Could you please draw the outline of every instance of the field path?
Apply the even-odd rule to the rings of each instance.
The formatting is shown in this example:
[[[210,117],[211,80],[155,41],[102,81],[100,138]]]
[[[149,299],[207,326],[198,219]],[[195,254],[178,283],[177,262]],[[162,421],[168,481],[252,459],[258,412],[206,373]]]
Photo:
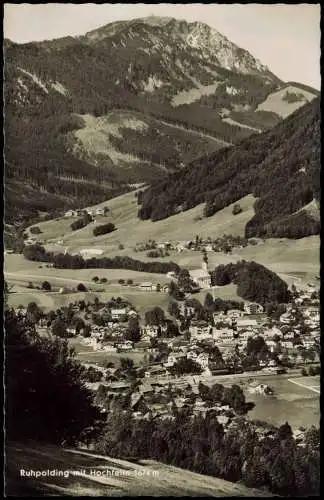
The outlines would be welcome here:
[[[52,275],[45,275],[39,276],[41,275],[26,274],[22,274],[19,272],[14,273],[12,272],[6,272],[4,273],[7,279],[8,278],[9,278],[14,281],[30,280],[34,279],[35,280],[40,280],[47,279],[47,280],[63,282],[70,283],[72,282],[78,284],[82,281],[82,283],[91,284],[93,284],[93,282],[88,280],[81,279],[81,278],[77,280],[76,279],[60,277],[55,277]]]
[[[288,379],[289,381],[299,386],[309,390],[317,393],[320,394],[321,390],[314,386],[310,386],[297,381],[298,380]]]

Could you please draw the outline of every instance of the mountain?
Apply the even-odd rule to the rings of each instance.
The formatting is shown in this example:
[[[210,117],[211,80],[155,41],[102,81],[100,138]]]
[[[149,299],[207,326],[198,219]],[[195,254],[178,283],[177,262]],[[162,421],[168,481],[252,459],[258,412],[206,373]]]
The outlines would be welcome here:
[[[168,173],[176,171],[198,158],[274,126],[293,111],[315,97],[319,92],[299,85],[283,83],[248,52],[238,47],[211,27],[199,22],[190,23],[169,18],[150,17],[112,23],[78,37],[66,37],[56,40],[18,44],[5,39],[5,92],[6,118],[5,122],[6,192],[7,217],[13,219],[29,211],[33,215],[37,209],[44,211],[99,202],[127,190],[130,184],[163,180]]]
[[[153,185],[140,196],[141,207],[138,214],[141,219],[161,220],[181,211],[187,210],[205,202],[204,216],[208,217],[245,196],[251,194],[257,198],[254,206],[255,214],[246,224],[245,232],[246,236],[279,237],[299,238],[320,233],[319,212],[320,190],[320,99],[314,101],[299,109],[271,130],[258,135],[254,135],[232,147],[225,148],[213,154],[192,163],[181,171],[175,173],[163,182]]]

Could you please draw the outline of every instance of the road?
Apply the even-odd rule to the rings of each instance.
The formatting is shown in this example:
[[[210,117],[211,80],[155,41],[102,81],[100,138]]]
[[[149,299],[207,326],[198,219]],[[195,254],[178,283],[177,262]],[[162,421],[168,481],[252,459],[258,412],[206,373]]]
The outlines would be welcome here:
[[[79,284],[81,280],[83,284],[90,284],[94,285],[92,281],[68,278],[60,277],[55,277],[52,275],[48,275],[44,274],[40,275],[27,274],[8,272],[4,272],[5,278],[11,281],[28,281],[35,280],[40,281],[47,280],[59,282],[70,283],[74,283]]]
[[[319,394],[321,393],[320,389],[316,388],[318,387],[308,385],[297,381],[297,380],[288,379],[289,381],[299,386],[304,388],[309,389],[309,390]]]

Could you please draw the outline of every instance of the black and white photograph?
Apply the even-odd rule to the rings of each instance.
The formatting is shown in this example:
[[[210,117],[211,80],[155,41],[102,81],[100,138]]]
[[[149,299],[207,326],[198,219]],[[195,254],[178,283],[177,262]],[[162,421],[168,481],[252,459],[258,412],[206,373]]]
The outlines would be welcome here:
[[[321,392],[320,295],[321,12],[319,3],[184,3],[5,3],[3,13],[3,162],[3,224],[4,476],[5,497],[320,497],[320,396]]]

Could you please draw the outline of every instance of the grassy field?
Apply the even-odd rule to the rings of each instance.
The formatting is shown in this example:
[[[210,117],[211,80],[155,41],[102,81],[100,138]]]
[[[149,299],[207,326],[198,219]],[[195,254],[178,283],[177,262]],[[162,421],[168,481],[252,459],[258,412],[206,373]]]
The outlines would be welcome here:
[[[146,252],[134,252],[135,245],[151,239],[158,241],[186,241],[195,238],[197,233],[202,237],[216,237],[225,234],[244,235],[245,224],[254,214],[253,204],[255,200],[251,194],[240,201],[243,213],[232,216],[232,204],[209,218],[202,218],[203,205],[164,220],[156,222],[140,221],[137,217],[138,207],[134,191],[97,205],[93,208],[108,206],[110,210],[109,217],[99,217],[97,221],[78,231],[72,232],[69,226],[74,219],[63,218],[38,224],[42,233],[35,238],[45,243],[48,250],[76,252],[86,248],[102,250],[105,256],[128,256],[141,261],[157,260],[162,262],[172,261],[184,268],[191,269],[201,267],[202,259],[201,252],[187,250],[182,252],[171,251],[169,256],[163,258],[151,259],[146,256]],[[9,296],[9,303],[14,306],[27,305],[32,299],[46,309],[56,308],[81,298],[93,300],[96,295],[104,301],[114,296],[126,297],[141,313],[157,304],[166,309],[170,299],[165,293],[141,292],[138,288],[118,284],[119,279],[132,279],[135,285],[145,281],[163,285],[171,280],[164,275],[116,269],[98,269],[64,270],[43,267],[38,263],[25,260],[22,255],[7,254],[4,261],[5,275],[8,282],[14,285],[13,293]],[[319,282],[315,278],[319,273],[319,256],[320,240],[319,236],[311,236],[300,240],[270,239],[261,244],[233,250],[232,254],[208,252],[210,270],[218,265],[241,260],[253,260],[264,265],[275,272],[289,284],[304,285],[309,282],[319,286]],[[110,234],[93,237],[93,226],[109,220],[116,224],[117,230]],[[231,285],[215,289],[215,295],[227,299],[240,300],[236,293],[236,286]],[[62,286],[74,288],[81,282],[89,288],[88,294],[70,293],[61,296],[57,291]],[[46,279],[56,291],[46,293],[26,288],[29,281],[38,286]],[[106,284],[95,285],[92,280],[94,276],[108,279]],[[196,298],[203,300],[207,291],[202,291]],[[123,250],[118,249],[120,244],[124,246]]]
[[[270,94],[265,101],[258,106],[257,111],[269,111],[274,112],[283,118],[288,116],[307,102],[310,101],[316,97],[315,94],[306,91],[302,89],[297,86],[290,85],[286,87]],[[304,98],[299,101],[290,103],[283,99],[283,98],[287,92],[292,93],[303,94]]]
[[[113,458],[75,449],[63,449],[59,447],[32,442],[27,443],[6,443],[6,496],[57,496],[122,497],[167,497],[171,496],[182,497],[225,497],[229,496],[268,497],[266,493],[213,477],[202,475],[154,461],[142,460],[135,463]],[[20,470],[33,470],[37,471],[56,470],[67,473],[67,477],[57,475],[52,477],[33,478],[21,477]],[[96,471],[105,472],[99,477],[89,471]]]
[[[136,367],[140,366],[144,358],[144,353],[142,352],[111,353],[102,351],[95,351],[89,346],[81,342],[81,341],[78,337],[74,337],[76,338],[69,339],[69,345],[74,348],[76,357],[80,362],[91,363],[101,366],[105,367],[107,362],[113,362],[117,368],[120,363],[120,359],[126,357],[132,359]]]
[[[232,204],[209,218],[202,218],[203,204],[188,211],[180,213],[167,219],[155,222],[149,221],[142,221],[137,218],[138,207],[134,191],[95,206],[94,208],[108,205],[110,209],[109,218],[100,217],[97,223],[102,223],[102,220],[111,220],[117,227],[116,231],[107,235],[93,237],[93,230],[95,222],[76,232],[72,232],[69,227],[71,222],[65,219],[45,222],[38,225],[43,232],[38,238],[42,241],[50,243],[49,248],[53,250],[66,249],[70,252],[77,252],[85,248],[102,249],[105,256],[127,255],[136,259],[147,261],[152,260],[146,257],[146,252],[134,253],[135,244],[152,239],[159,241],[184,241],[192,239],[198,234],[202,237],[216,237],[224,234],[243,235],[246,223],[254,214],[253,206],[255,199],[251,194],[239,201],[244,212],[235,216],[232,215]],[[233,251],[232,255],[219,253],[209,253],[209,262],[211,269],[217,265],[236,261],[240,259],[254,260],[268,267],[279,274],[288,282],[297,281],[307,282],[314,279],[319,272],[319,249],[320,241],[319,236],[311,236],[300,240],[274,239],[266,240],[263,245],[251,246]],[[181,253],[171,252],[170,256],[163,259],[153,259],[164,261],[171,260],[186,268],[201,267],[201,253],[185,251]],[[119,249],[120,244],[124,245],[124,250]],[[61,243],[55,245],[54,241]]]
[[[280,425],[288,421],[294,430],[301,426],[309,427],[312,425],[319,426],[320,420],[320,404],[319,393],[312,390],[312,387],[319,387],[320,381],[320,377],[288,377],[270,376],[257,379],[260,383],[268,384],[274,391],[274,397],[267,397],[260,395],[250,394],[247,390],[249,383],[245,381],[243,387],[246,391],[246,395],[248,400],[255,402],[255,407],[249,414],[250,418],[258,419],[267,421],[276,425]],[[297,384],[305,384],[305,387]]]
[[[155,222],[149,221],[142,221],[137,218],[138,207],[134,192],[131,192],[95,206],[95,208],[107,205],[110,209],[110,217],[106,218],[112,221],[118,229],[114,232],[103,236],[93,237],[93,231],[94,223],[90,224],[85,228],[76,232],[71,231],[66,220],[45,222],[38,225],[43,232],[38,238],[43,241],[50,241],[63,235],[63,247],[68,246],[69,251],[78,251],[83,248],[94,247],[102,248],[106,254],[117,251],[119,244],[123,244],[127,248],[133,248],[137,242],[141,242],[153,239],[160,241],[188,240],[194,238],[198,234],[203,237],[211,236],[215,237],[225,233],[239,235],[243,235],[246,222],[254,215],[253,205],[255,200],[251,194],[240,201],[243,212],[235,216],[232,215],[232,205],[225,208],[210,218],[201,218],[203,213],[203,204],[190,210],[176,215],[164,220]],[[62,222],[62,230],[59,229]]]

